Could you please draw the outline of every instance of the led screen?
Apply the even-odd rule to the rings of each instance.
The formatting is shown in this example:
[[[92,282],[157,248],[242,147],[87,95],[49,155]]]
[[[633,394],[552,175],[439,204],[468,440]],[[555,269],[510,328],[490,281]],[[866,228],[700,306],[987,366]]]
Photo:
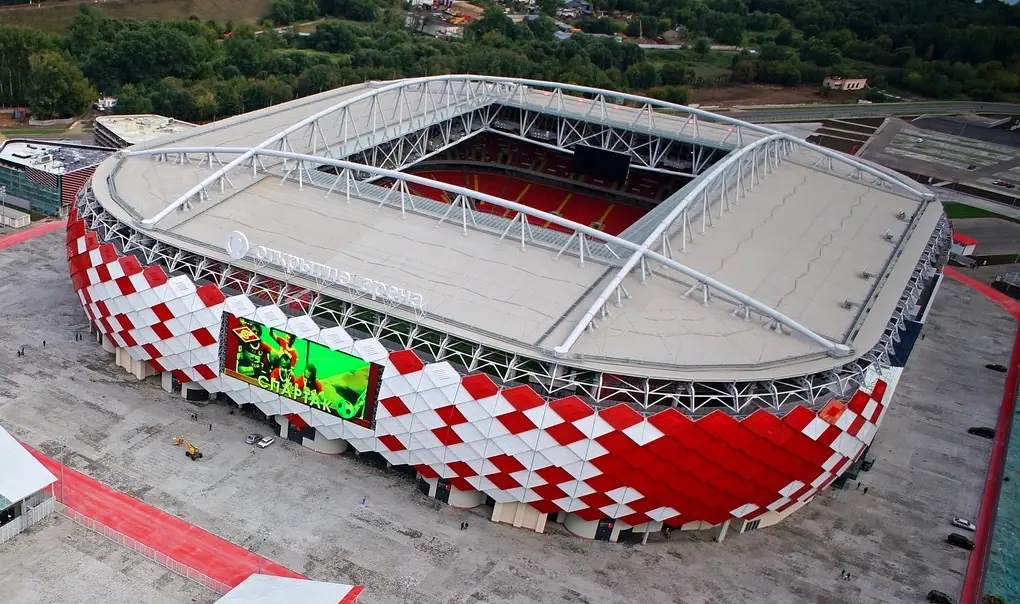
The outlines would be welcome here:
[[[351,355],[340,352],[257,322],[225,313],[225,332],[222,339],[225,344],[223,373],[248,383],[365,427],[372,427],[382,367]]]

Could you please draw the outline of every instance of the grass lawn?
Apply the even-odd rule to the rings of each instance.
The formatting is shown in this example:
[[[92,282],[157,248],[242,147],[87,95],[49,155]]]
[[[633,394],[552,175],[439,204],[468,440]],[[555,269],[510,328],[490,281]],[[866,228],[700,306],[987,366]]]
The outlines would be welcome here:
[[[203,20],[227,21],[256,23],[268,9],[271,0],[109,0],[96,3],[88,2],[89,7],[100,10],[112,18],[184,20],[193,15]],[[0,21],[5,25],[30,27],[49,32],[62,32],[79,10],[79,3],[58,4],[53,2],[0,11]]]
[[[1020,219],[1016,219],[1011,217],[996,213],[992,211],[959,203],[952,202],[948,202],[943,204],[946,215],[951,219],[984,218],[996,218],[1020,224]]]
[[[689,49],[670,49],[666,50],[646,50],[646,57],[659,69],[664,64],[670,62],[679,62],[692,68],[696,77],[706,81],[701,85],[712,85],[712,82],[718,78],[728,76],[731,71],[730,66],[733,57],[736,53],[732,51],[712,51],[705,55],[701,55]]]
[[[67,132],[67,128],[28,128],[24,129],[4,129],[0,130],[0,134],[8,137],[27,136],[42,134],[58,134]]]

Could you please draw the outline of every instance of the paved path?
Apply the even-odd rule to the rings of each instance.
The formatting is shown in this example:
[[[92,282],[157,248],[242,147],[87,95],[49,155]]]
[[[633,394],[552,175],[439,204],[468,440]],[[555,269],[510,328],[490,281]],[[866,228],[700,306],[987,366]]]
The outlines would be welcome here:
[[[960,602],[964,604],[977,604],[982,596],[994,537],[996,535],[998,506],[1003,484],[1003,476],[1016,404],[1018,375],[1020,371],[1020,328],[1015,337],[998,419],[996,425],[996,435],[988,465],[974,540],[975,548],[967,567]],[[948,266],[945,270],[946,276],[971,288],[995,302],[1012,315],[1015,320],[1020,324],[1020,303],[986,284]],[[1014,549],[1018,546],[1013,543],[1009,549]],[[997,552],[1001,557],[1004,552]]]
[[[65,224],[64,220],[38,223],[13,232],[7,235],[0,236],[0,250],[13,246],[35,238],[64,228]]]
[[[229,587],[234,587],[253,573],[258,573],[295,578],[305,578],[286,568],[154,507],[114,489],[82,473],[67,467],[29,446],[24,446],[59,479],[53,489],[59,499],[69,508],[144,545]]]

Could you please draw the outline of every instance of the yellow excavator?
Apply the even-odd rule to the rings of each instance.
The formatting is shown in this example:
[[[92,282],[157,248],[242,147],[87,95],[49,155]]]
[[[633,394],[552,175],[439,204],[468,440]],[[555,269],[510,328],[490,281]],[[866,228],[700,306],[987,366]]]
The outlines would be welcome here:
[[[175,446],[186,445],[186,456],[194,461],[202,458],[203,456],[202,452],[193,444],[185,440],[183,436],[175,438],[173,443]]]

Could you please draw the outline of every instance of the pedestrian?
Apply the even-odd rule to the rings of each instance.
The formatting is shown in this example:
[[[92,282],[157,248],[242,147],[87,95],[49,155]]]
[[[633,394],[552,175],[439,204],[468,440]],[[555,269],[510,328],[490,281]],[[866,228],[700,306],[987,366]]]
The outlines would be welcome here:
[[[469,525],[466,521],[464,524],[464,530],[467,530],[469,526]]]
[[[844,568],[842,571],[841,569],[840,579],[844,579],[847,573],[847,572]]]
[[[213,430],[212,429],[212,425],[210,422],[209,427],[209,431]]]
[[[44,339],[42,342],[42,346],[44,347],[46,346],[46,342]]]
[[[922,334],[921,337],[922,340],[924,340],[926,336],[926,334]]]
[[[850,581],[851,577],[850,573],[848,571],[846,575],[846,580],[849,581]]]
[[[367,497],[365,496],[364,495],[361,504],[363,506],[365,506],[367,503]]]
[[[251,450],[251,454],[255,454],[256,450],[254,447]]]
[[[863,490],[863,494],[866,495],[867,495],[869,487],[865,487]]]
[[[664,531],[664,537],[665,541],[669,541],[671,534],[672,530],[670,527],[666,527]]]
[[[862,484],[858,482],[856,486],[856,489],[854,490],[860,490],[861,485]]]
[[[464,522],[461,522],[459,528],[459,530],[464,530]]]

